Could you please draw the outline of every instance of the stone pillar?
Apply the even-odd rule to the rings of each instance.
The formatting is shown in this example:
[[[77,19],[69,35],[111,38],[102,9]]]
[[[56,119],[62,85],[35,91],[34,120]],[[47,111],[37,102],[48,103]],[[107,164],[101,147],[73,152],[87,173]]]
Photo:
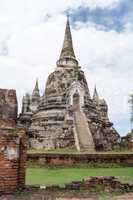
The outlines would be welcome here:
[[[23,186],[24,188],[25,182],[25,173],[26,155],[25,136],[25,131],[23,130],[15,129],[11,128],[13,129],[0,129],[0,194],[9,194],[15,191],[19,186]]]
[[[19,132],[19,162],[18,173],[19,171],[18,178],[18,182],[19,186],[23,187],[25,186],[25,182],[26,168],[27,152],[26,153],[27,142],[25,132],[26,131],[21,129]]]

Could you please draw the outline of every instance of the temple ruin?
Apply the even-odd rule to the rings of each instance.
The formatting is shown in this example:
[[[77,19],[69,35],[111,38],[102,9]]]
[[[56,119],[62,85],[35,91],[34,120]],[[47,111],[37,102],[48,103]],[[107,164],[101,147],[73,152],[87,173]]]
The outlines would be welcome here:
[[[23,126],[27,128],[27,132],[29,137],[29,146],[32,148],[45,148],[50,149],[71,147],[75,147],[79,151],[86,151],[93,152],[96,150],[109,150],[113,149],[118,145],[120,137],[116,130],[113,127],[113,123],[109,121],[108,114],[108,105],[104,99],[100,99],[97,91],[96,86],[94,92],[93,97],[91,97],[86,79],[84,73],[79,65],[74,52],[71,31],[69,21],[69,19],[67,19],[64,41],[59,60],[57,61],[55,71],[49,75],[47,81],[45,91],[43,96],[40,96],[38,81],[37,81],[34,89],[32,95],[26,94],[23,98],[22,107],[22,111],[19,117],[18,122],[19,126]]]

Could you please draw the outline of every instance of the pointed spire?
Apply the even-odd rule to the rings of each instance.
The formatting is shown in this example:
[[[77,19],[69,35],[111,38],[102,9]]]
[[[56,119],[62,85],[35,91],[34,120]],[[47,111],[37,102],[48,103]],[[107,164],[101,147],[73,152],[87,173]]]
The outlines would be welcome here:
[[[98,101],[99,100],[99,96],[97,91],[96,84],[95,86],[93,96],[93,100],[96,101]]]
[[[38,90],[39,92],[38,80],[37,78],[36,80],[35,89],[33,89],[37,91]]]
[[[61,53],[60,58],[69,57],[71,57],[75,59],[75,54],[73,49],[73,45],[71,32],[69,20],[69,16],[68,15],[67,20],[66,27],[64,40],[63,47]]]
[[[67,59],[69,60],[73,60],[75,63],[76,64],[78,65],[78,61],[76,59],[73,47],[72,37],[71,32],[69,20],[69,16],[67,16],[67,20],[65,34],[63,45],[61,52],[59,61],[56,63],[59,64],[59,65],[63,63],[63,61]]]
[[[36,82],[35,87],[33,91],[32,96],[40,96],[39,92],[38,79],[36,79]]]

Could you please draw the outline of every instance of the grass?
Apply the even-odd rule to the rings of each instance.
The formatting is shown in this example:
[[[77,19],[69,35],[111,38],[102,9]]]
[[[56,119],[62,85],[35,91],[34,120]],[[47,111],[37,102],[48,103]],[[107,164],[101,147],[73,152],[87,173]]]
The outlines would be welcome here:
[[[32,149],[28,150],[29,155],[30,154],[41,153],[53,153],[57,154],[55,153],[68,154],[81,154],[90,153],[88,152],[78,152],[76,149],[72,148],[65,148],[61,149]],[[133,151],[125,150],[121,151],[115,151],[99,152],[95,152],[93,153],[100,154],[133,154]],[[92,155],[92,152],[91,153]]]
[[[59,153],[65,154],[63,153],[72,154],[72,153],[76,154],[74,153],[78,154],[79,153],[76,149],[72,148],[64,148],[62,149],[32,149],[28,150],[28,153],[34,153],[32,154],[37,153],[56,153],[54,154]]]
[[[29,185],[47,185],[45,186],[52,185],[64,185],[65,183],[69,183],[73,181],[78,181],[91,176],[115,176],[120,177],[121,180],[128,181],[129,183],[129,181],[133,183],[133,168],[126,167],[122,168],[123,167],[117,168],[90,168],[78,167],[74,167],[54,168],[48,168],[30,167],[28,168],[27,169],[26,180],[26,184]]]

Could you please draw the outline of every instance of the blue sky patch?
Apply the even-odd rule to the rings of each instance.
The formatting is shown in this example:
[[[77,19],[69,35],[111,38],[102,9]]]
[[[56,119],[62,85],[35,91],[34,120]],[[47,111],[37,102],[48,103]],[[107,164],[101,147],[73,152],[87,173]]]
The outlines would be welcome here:
[[[133,24],[133,0],[121,0],[117,6],[112,8],[105,8],[97,7],[94,9],[93,10],[88,7],[84,6],[81,6],[76,9],[71,9],[69,10],[73,24],[74,26],[76,23],[77,22],[81,22],[85,23],[89,22],[93,23],[106,31],[108,31],[113,30],[117,32],[121,32],[125,29],[125,25],[128,23],[129,23]]]

